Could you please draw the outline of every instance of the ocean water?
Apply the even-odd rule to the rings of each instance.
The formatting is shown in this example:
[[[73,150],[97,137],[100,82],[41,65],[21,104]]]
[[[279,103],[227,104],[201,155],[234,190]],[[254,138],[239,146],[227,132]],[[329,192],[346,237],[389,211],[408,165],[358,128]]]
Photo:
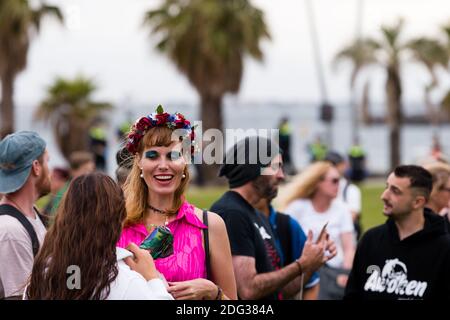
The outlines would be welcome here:
[[[325,136],[327,127],[318,119],[319,111],[318,104],[306,103],[278,103],[274,102],[256,103],[241,103],[228,99],[225,103],[223,111],[225,128],[234,129],[267,129],[276,128],[281,117],[285,116],[289,118],[292,131],[292,155],[295,166],[300,169],[308,164],[309,158],[307,151],[307,145],[313,141],[317,135]],[[360,141],[367,153],[367,167],[372,173],[385,174],[389,167],[389,150],[388,129],[386,125],[377,125],[367,126],[360,124]],[[418,163],[428,155],[431,147],[433,131],[431,126],[421,125],[404,125],[401,134],[401,163]],[[115,152],[119,149],[119,144],[115,137],[115,131],[121,122],[129,117],[134,119],[154,111],[154,106],[142,106],[124,107],[116,106],[115,110],[107,114],[107,121],[109,133],[108,147],[108,172],[112,174],[116,168],[115,161]],[[54,142],[50,125],[36,122],[33,118],[34,107],[18,106],[16,121],[16,130],[34,130],[40,133],[48,143],[48,148],[51,155],[50,166],[56,166],[65,165],[65,161],[59,152]],[[351,146],[351,136],[352,132],[350,110],[345,104],[336,105],[334,121],[331,126],[332,145],[334,150],[345,154]],[[198,107],[193,104],[167,102],[163,104],[168,112],[178,111],[184,113],[188,119],[198,120]],[[450,151],[450,125],[442,125],[439,130],[444,153],[448,155]],[[375,114],[381,114],[384,107],[379,105],[373,109]]]

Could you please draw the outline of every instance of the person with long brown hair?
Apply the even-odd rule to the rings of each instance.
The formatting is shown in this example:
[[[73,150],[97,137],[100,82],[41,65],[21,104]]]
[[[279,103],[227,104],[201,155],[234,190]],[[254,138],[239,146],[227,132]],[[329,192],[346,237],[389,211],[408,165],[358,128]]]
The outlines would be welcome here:
[[[159,106],[156,113],[138,119],[129,134],[127,148],[133,156],[133,166],[124,187],[126,200],[127,217],[124,230],[117,246],[125,247],[132,242],[139,245],[149,236],[161,240],[159,245],[154,245],[149,247],[155,258],[155,265],[169,282],[169,292],[177,299],[236,299],[237,295],[230,246],[224,221],[217,214],[200,210],[185,200],[184,194],[189,182],[188,157],[192,155],[192,142],[195,138],[194,129],[181,113],[168,114]]]
[[[99,172],[80,176],[73,180],[63,198],[57,213],[55,222],[48,232],[34,263],[29,283],[24,294],[25,299],[56,299],[60,300],[71,299],[110,299],[114,300],[139,299],[173,299],[164,287],[164,283],[159,278],[150,254],[134,245],[128,247],[129,251],[116,247],[126,215],[125,202],[122,189],[109,177]]]

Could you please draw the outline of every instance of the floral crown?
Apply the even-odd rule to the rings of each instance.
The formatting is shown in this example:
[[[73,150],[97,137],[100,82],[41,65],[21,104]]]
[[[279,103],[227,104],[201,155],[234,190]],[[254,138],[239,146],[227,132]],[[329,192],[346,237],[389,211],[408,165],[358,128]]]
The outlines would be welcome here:
[[[191,123],[185,118],[183,114],[176,112],[174,114],[170,114],[164,111],[162,106],[158,105],[156,112],[144,117],[139,118],[131,128],[129,132],[126,147],[131,154],[135,154],[138,148],[139,142],[149,129],[156,127],[166,127],[173,130],[180,129],[185,130],[185,136],[189,136],[192,144],[194,140],[195,136],[194,130],[196,126],[191,126]],[[191,155],[194,153],[194,147],[191,143]]]

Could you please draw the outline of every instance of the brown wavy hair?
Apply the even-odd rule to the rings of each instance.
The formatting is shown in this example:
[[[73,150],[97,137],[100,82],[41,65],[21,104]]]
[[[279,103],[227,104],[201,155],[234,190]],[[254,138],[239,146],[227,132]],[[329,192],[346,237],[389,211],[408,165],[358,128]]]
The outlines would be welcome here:
[[[34,263],[30,280],[26,293],[28,299],[104,299],[110,294],[110,285],[118,276],[117,261],[115,247],[121,233],[124,220],[126,215],[124,195],[120,187],[109,177],[99,172],[78,177],[72,181],[58,209],[55,222],[49,230]],[[66,284],[69,276],[67,267],[77,265],[81,271],[81,289],[69,289]]]
[[[148,188],[145,181],[140,177],[141,171],[138,163],[139,161],[137,154],[142,158],[144,149],[156,146],[162,146],[167,147],[174,142],[172,139],[173,130],[166,127],[155,127],[148,130],[139,143],[137,151],[134,158],[133,166],[125,184],[124,189],[126,201],[126,207],[127,217],[125,221],[125,226],[129,226],[142,222],[145,217],[148,207]],[[171,209],[168,210],[169,214],[175,214],[181,206],[184,200],[184,194],[189,181],[189,172],[186,165],[183,173],[185,174],[186,178],[182,179],[180,184],[175,191],[173,204]]]

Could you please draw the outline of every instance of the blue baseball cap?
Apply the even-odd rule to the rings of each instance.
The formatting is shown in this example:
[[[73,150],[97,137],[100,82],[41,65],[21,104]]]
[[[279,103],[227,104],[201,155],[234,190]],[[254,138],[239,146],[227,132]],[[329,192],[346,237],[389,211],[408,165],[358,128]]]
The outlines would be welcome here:
[[[26,182],[30,174],[33,161],[37,159],[45,152],[46,144],[44,140],[35,132],[29,131],[22,131],[7,135],[4,139],[0,141],[0,193],[6,194],[14,192],[20,189]]]

